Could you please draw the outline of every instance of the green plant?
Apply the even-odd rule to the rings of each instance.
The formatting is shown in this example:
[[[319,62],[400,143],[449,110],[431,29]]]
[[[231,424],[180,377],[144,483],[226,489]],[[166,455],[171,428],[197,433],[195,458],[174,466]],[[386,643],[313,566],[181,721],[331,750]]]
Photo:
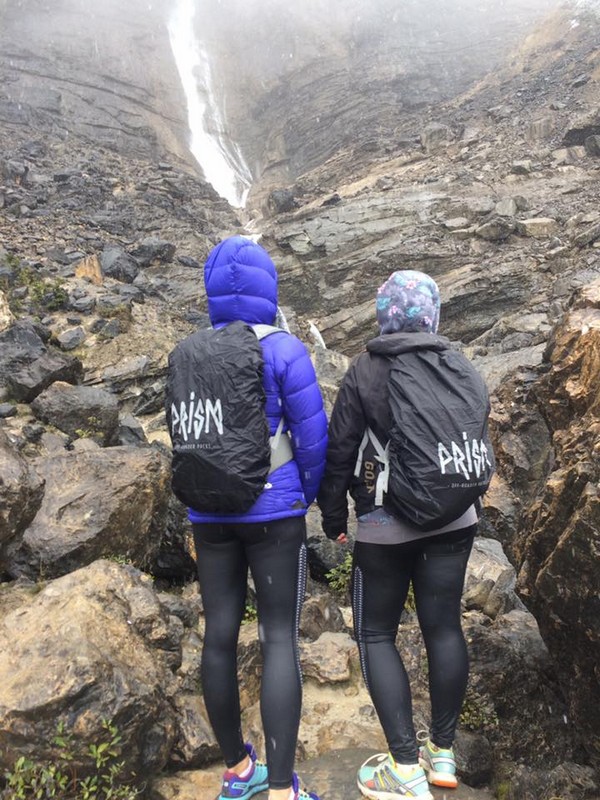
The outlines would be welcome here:
[[[474,730],[488,732],[498,727],[499,721],[497,713],[492,702],[489,698],[484,697],[475,690],[468,686],[459,721],[461,726],[469,730]]]
[[[336,595],[344,597],[349,593],[352,574],[352,563],[353,561],[351,552],[347,552],[343,561],[331,570],[325,576],[331,589]]]
[[[9,771],[5,772],[5,787],[0,793],[1,800],[45,800],[52,797],[61,800],[132,800],[139,796],[139,791],[122,780],[124,762],[119,760],[122,739],[116,726],[105,719],[102,724],[105,734],[102,741],[88,746],[86,755],[89,763],[85,764],[85,777],[80,777],[74,767],[74,737],[61,722],[57,727],[57,733],[51,742],[56,748],[56,758],[54,762],[40,763],[21,756]]]
[[[247,603],[245,608],[245,612],[242,620],[243,624],[251,623],[257,621],[258,617],[257,607],[252,603]]]
[[[98,430],[101,422],[100,419],[94,416],[88,416],[87,421],[89,427],[75,429],[75,434],[80,438],[93,438],[97,436],[102,437],[102,432]]]

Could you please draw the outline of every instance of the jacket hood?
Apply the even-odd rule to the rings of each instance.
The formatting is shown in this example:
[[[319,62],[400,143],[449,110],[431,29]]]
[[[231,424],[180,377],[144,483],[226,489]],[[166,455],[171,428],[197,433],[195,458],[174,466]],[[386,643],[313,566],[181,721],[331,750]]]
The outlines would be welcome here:
[[[430,333],[412,332],[398,333],[383,334],[369,341],[366,346],[367,351],[386,356],[392,356],[407,352],[421,350],[430,350],[443,351],[451,348],[450,340],[446,337]]]
[[[278,280],[276,268],[266,250],[248,238],[236,236],[224,240],[211,251],[204,266],[204,279],[208,303],[208,310],[211,323],[214,326],[240,320],[249,324],[273,324],[277,311],[277,290]]]

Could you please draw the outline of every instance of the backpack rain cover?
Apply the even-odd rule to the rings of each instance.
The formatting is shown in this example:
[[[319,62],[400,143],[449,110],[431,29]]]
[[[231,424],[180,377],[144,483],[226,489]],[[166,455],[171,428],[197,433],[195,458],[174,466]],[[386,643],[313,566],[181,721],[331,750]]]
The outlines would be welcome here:
[[[402,353],[394,357],[390,369],[388,385],[392,427],[390,434],[388,489],[384,505],[389,512],[407,520],[420,530],[429,531],[442,527],[460,517],[487,489],[495,468],[493,449],[488,434],[489,397],[483,379],[466,357],[452,349],[435,350],[423,348]]]
[[[165,410],[172,446],[172,487],[177,499],[198,512],[244,514],[254,503],[264,488],[270,468],[271,451],[263,385],[263,357],[260,342],[251,327],[241,322],[234,322],[224,327],[199,330],[180,342],[169,355]]]

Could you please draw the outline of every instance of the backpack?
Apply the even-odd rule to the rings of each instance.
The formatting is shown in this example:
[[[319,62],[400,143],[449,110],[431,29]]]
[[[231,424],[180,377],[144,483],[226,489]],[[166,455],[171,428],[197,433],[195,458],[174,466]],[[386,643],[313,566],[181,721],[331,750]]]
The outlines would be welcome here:
[[[274,437],[270,437],[265,410],[265,393],[263,385],[263,355],[259,339],[281,330],[267,325],[250,326],[240,322],[234,322],[224,327],[198,330],[179,343],[169,354],[165,406],[167,422],[172,445],[172,464],[171,485],[176,497],[187,506],[199,512],[233,514],[246,513],[264,489],[269,473],[293,457],[289,438],[283,434],[283,417]]]
[[[381,466],[376,485],[376,505],[381,505],[391,514],[407,521],[423,532],[435,530],[457,519],[486,492],[495,468],[495,459],[488,433],[489,396],[483,379],[466,357],[450,348],[439,349],[439,336],[437,347],[409,350],[393,357],[388,378],[389,404],[392,424],[387,445],[383,447],[371,429],[367,429],[360,447],[355,475],[359,476],[364,449],[370,440]]]

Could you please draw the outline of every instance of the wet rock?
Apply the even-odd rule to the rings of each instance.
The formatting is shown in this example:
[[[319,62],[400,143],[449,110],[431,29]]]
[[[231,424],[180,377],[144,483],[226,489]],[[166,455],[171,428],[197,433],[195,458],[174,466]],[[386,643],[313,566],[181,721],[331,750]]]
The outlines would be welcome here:
[[[120,556],[140,565],[147,565],[157,552],[165,520],[170,489],[170,466],[167,459],[153,448],[116,447],[105,449],[95,447],[91,451],[66,453],[38,461],[36,469],[46,482],[44,497],[36,517],[27,528],[19,546],[6,555],[10,575],[36,578],[42,572],[47,578],[62,575],[104,556]]]
[[[574,244],[579,247],[584,247],[597,241],[600,237],[600,221],[590,226],[573,238]]]
[[[220,750],[208,721],[203,699],[198,695],[187,695],[178,693],[174,699],[174,704],[177,714],[177,737],[173,745],[170,755],[170,767],[177,769],[195,769],[207,766],[221,758]]]
[[[549,116],[545,116],[532,121],[529,125],[527,130],[526,137],[529,141],[534,141],[547,138],[552,134],[555,126],[555,121],[553,117]]]
[[[276,189],[271,191],[267,200],[267,204],[269,211],[273,214],[285,213],[293,210],[298,205],[291,190],[287,189]]]
[[[446,125],[439,123],[432,122],[423,129],[420,136],[421,144],[425,153],[432,153],[444,146],[453,139],[453,131]]]
[[[155,237],[149,237],[144,239],[131,251],[131,255],[141,267],[147,267],[155,263],[160,264],[168,263],[172,261],[176,250],[176,246],[168,241]]]
[[[341,632],[345,630],[345,625],[343,617],[337,604],[329,592],[314,595],[306,599],[303,606],[300,623],[300,635],[314,642],[326,631],[335,632]]]
[[[0,555],[7,544],[24,531],[34,518],[41,504],[44,491],[44,482],[35,472],[28,463],[18,452],[4,431],[0,428]]]
[[[547,238],[555,235],[558,231],[559,226],[556,220],[550,218],[538,217],[517,221],[517,230],[520,235],[536,238]]]
[[[0,385],[6,385],[7,378],[17,370],[32,363],[46,352],[46,347],[37,330],[29,322],[19,321],[0,331]]]
[[[520,160],[512,163],[511,167],[511,171],[513,174],[526,176],[530,174],[532,170],[532,164],[531,160]]]
[[[107,248],[101,253],[100,260],[102,273],[121,281],[128,283],[132,283],[139,272],[140,266],[137,260],[128,254],[120,247],[113,246]]]
[[[463,601],[468,609],[476,608],[494,619],[501,614],[505,614],[514,609],[524,611],[525,607],[515,592],[516,580],[516,573],[515,569],[508,560],[499,542],[492,539],[485,539],[477,538],[474,543],[473,549],[468,564]]]
[[[28,365],[20,368],[7,379],[7,385],[12,395],[17,399],[30,402],[55,381],[62,381],[75,384],[82,379],[83,368],[79,359],[62,354],[55,351],[49,351],[44,353]]]
[[[549,770],[541,768],[533,769],[517,765],[506,785],[506,800],[521,800],[526,797],[537,797],[560,798],[564,800],[594,800],[600,796],[600,784],[592,768],[571,762],[567,762]]]
[[[1,770],[11,769],[20,756],[42,763],[52,762],[56,756],[53,742],[59,722],[73,735],[73,769],[83,776],[89,768],[89,746],[105,740],[104,720],[114,721],[122,738],[120,755],[126,776],[133,772],[145,780],[165,767],[175,738],[176,720],[169,696],[173,686],[173,677],[167,654],[182,645],[156,598],[150,580],[135,570],[107,561],[98,561],[88,567],[31,590],[5,589],[0,600],[0,725],[2,729]]]
[[[481,225],[475,229],[475,234],[481,238],[488,241],[497,242],[505,241],[515,230],[515,222],[505,217],[500,216]]]
[[[74,438],[79,437],[91,438],[105,447],[116,443],[119,423],[118,402],[116,396],[100,388],[79,385],[75,386],[63,382],[57,381],[40,394],[31,404],[31,408],[39,419],[56,427]]]
[[[61,349],[68,351],[73,350],[80,346],[86,338],[86,331],[80,326],[68,329],[57,335],[56,339]]]
[[[546,353],[547,369],[536,391],[536,401],[546,417],[553,443],[554,459],[547,465],[539,495],[527,510],[518,546],[519,588],[526,603],[534,612],[554,661],[568,704],[568,717],[577,721],[582,744],[588,752],[594,766],[599,764],[597,752],[592,744],[597,733],[597,720],[594,710],[600,702],[599,686],[596,673],[600,657],[598,649],[598,620],[594,609],[600,596],[600,580],[595,553],[600,546],[600,504],[597,487],[600,476],[596,459],[598,420],[597,397],[599,368],[600,284],[596,281],[587,285],[574,299],[572,309],[555,331]]]
[[[594,135],[586,138],[584,143],[585,151],[587,154],[593,157],[600,157],[600,135]]]

